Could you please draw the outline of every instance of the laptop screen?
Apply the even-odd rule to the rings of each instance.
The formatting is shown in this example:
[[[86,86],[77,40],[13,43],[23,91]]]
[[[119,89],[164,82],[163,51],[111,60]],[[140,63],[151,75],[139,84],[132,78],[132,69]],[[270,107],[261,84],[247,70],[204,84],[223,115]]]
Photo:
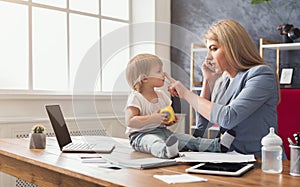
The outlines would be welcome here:
[[[67,126],[65,122],[64,117],[61,110],[59,105],[47,105],[46,108],[49,118],[56,136],[58,142],[61,150],[66,145],[72,142],[71,137],[68,130]]]

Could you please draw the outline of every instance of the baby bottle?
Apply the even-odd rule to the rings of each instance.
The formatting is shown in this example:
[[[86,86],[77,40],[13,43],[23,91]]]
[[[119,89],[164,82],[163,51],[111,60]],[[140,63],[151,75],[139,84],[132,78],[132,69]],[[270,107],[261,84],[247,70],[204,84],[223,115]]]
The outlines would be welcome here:
[[[280,137],[274,133],[274,128],[272,127],[271,126],[269,134],[262,138],[261,142],[263,146],[262,147],[262,171],[268,173],[281,173],[282,171],[282,149],[281,144],[282,146],[282,141]]]

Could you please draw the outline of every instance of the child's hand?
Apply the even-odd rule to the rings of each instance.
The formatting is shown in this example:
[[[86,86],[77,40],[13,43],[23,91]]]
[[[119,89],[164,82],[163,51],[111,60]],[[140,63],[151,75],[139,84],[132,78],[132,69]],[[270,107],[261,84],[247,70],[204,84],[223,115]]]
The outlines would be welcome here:
[[[163,122],[163,124],[167,126],[171,126],[175,124],[176,122],[177,124],[178,118],[175,114],[175,120],[174,120],[170,122],[168,122],[168,119],[165,119]]]
[[[151,114],[150,118],[152,118],[150,120],[154,123],[163,123],[163,122],[166,118],[166,114],[163,114],[159,113],[159,111],[156,112],[158,113],[155,113]]]

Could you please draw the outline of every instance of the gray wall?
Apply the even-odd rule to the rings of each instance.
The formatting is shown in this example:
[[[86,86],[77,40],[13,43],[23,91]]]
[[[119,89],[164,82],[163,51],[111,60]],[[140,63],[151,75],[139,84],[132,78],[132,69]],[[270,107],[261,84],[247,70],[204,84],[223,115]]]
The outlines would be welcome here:
[[[171,65],[172,76],[182,81],[187,86],[189,86],[190,56],[189,49],[190,51],[191,42],[202,43],[204,34],[211,24],[222,19],[234,19],[243,25],[259,48],[259,39],[262,38],[278,41],[282,41],[282,37],[276,28],[281,22],[265,3],[254,5],[251,4],[251,0],[171,0],[171,23],[187,30],[186,34],[178,34],[177,30],[172,29],[172,46],[171,53],[172,67]],[[280,11],[283,17],[288,17],[288,13],[290,12],[292,5],[295,8],[291,16],[289,23],[294,25],[296,27],[300,28],[300,1],[284,0],[272,0],[271,3],[279,13]],[[294,67],[295,69],[293,79],[293,87],[300,87],[300,51],[288,51],[282,53],[281,63],[282,67]],[[265,59],[271,66],[275,68],[275,50],[265,50]],[[180,105],[178,100],[175,99],[175,110],[187,113],[188,107],[183,101]],[[201,80],[201,72],[199,68],[196,72]],[[288,10],[286,11],[283,4],[288,3]],[[294,42],[300,42],[299,38]]]

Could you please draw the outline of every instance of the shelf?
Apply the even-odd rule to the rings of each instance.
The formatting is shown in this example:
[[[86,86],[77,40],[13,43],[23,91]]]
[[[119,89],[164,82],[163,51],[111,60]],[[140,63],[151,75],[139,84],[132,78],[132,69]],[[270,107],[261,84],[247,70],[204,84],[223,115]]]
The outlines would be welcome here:
[[[265,49],[273,49],[288,50],[300,50],[300,43],[282,43],[278,44],[263,44],[261,47]]]
[[[271,49],[276,51],[276,74],[278,82],[279,82],[280,74],[279,76],[280,64],[280,52],[286,50],[300,50],[300,43],[279,43],[274,41],[261,38],[260,41],[260,54],[263,59],[264,57],[264,49]],[[278,99],[281,100],[281,97]],[[285,86],[289,86],[291,85],[287,85]]]
[[[192,52],[206,52],[209,51],[205,48],[194,48],[193,47]]]
[[[191,90],[194,91],[201,91],[202,89],[202,87],[192,87]]]
[[[201,91],[202,89],[202,81],[200,80],[195,80],[195,66],[194,68],[195,62],[195,53],[201,53],[207,55],[207,52],[208,50],[205,45],[201,44],[193,43],[191,45],[191,52],[190,71],[190,90],[193,91]],[[193,131],[192,126],[193,126],[195,121],[194,110],[190,104],[189,115],[189,123],[190,133],[191,135]]]
[[[281,43],[274,41],[261,38],[260,41],[260,54],[263,59],[264,57],[264,49],[271,49],[276,51],[276,72],[278,80],[279,80],[280,61],[280,51],[289,50],[300,50],[300,43]]]

